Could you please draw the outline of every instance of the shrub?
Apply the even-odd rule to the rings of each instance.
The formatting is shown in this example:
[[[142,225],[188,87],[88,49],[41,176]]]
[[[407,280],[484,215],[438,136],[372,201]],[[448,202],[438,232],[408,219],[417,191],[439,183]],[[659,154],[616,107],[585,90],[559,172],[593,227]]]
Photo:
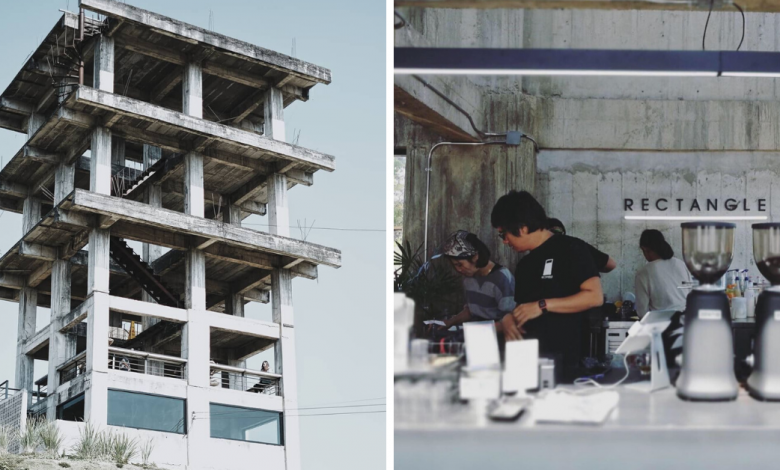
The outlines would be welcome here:
[[[46,425],[45,417],[36,416],[28,419],[25,428],[22,430],[17,431],[16,439],[20,447],[20,453],[27,454],[35,453],[42,442],[41,439],[41,428]]]
[[[39,426],[39,430],[40,442],[45,450],[46,453],[49,458],[57,458],[64,439],[57,425],[56,421],[42,421]]]
[[[149,460],[152,452],[154,449],[154,442],[152,438],[149,438],[142,443],[141,442],[140,448],[140,452],[142,460],[142,464],[145,466],[149,464]]]

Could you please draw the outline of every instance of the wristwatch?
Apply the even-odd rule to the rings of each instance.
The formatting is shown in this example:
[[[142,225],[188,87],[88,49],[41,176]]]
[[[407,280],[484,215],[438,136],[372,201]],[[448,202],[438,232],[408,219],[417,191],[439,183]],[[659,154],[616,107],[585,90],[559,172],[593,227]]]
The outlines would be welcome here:
[[[549,313],[548,312],[547,308],[546,300],[542,299],[543,300],[539,300],[538,304],[543,314]]]

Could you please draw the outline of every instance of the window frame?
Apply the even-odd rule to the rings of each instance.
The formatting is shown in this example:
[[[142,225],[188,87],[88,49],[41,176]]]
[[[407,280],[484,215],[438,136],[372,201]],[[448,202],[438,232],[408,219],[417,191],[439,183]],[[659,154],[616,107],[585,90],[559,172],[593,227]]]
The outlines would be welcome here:
[[[209,422],[210,428],[209,436],[213,439],[222,439],[231,441],[274,446],[281,447],[285,447],[285,441],[284,412],[257,408],[249,408],[244,406],[228,405],[223,403],[213,402],[209,402]],[[280,443],[277,444],[273,443],[254,441],[243,439],[239,439],[227,437],[213,436],[212,432],[211,417],[211,409],[212,405],[220,406],[228,408],[232,408],[238,410],[243,410],[257,412],[276,413],[279,417],[279,431]]]
[[[107,406],[106,423],[108,426],[123,427],[133,429],[137,429],[155,432],[169,433],[174,434],[188,436],[187,409],[187,399],[178,397],[141,392],[126,390],[122,389],[108,388],[106,406]],[[142,395],[159,398],[165,398],[180,401],[183,405],[183,415],[182,432],[172,431],[167,431],[142,427],[126,426],[110,423],[109,401],[108,396],[112,392],[117,392],[138,395]]]

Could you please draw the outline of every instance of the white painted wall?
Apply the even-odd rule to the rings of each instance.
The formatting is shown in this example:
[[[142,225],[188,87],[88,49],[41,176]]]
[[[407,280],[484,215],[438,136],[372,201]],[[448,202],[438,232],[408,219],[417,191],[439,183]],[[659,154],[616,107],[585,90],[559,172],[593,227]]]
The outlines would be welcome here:
[[[633,292],[635,272],[646,263],[639,248],[639,238],[645,227],[661,230],[674,249],[676,257],[682,259],[680,222],[649,222],[624,220],[623,198],[633,198],[638,210],[640,198],[667,198],[670,202],[668,211],[633,211],[633,215],[691,215],[685,204],[680,212],[674,199],[682,198],[688,201],[697,197],[704,210],[707,198],[719,198],[719,211],[700,214],[756,215],[755,201],[760,198],[767,199],[766,214],[770,221],[780,221],[780,152],[615,152],[569,150],[543,151],[538,156],[537,166],[539,197],[549,216],[561,219],[570,235],[583,239],[617,259],[618,269],[602,276],[602,283],[609,300],[617,300],[627,291]],[[752,276],[760,276],[753,260],[751,222],[737,222],[733,268],[749,268]],[[723,200],[747,198],[754,208],[752,213],[723,211]]]

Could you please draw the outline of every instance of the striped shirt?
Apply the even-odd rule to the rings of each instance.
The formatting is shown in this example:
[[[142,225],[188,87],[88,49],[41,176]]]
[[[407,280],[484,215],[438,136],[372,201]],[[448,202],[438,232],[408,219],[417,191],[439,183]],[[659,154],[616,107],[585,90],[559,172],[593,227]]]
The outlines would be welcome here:
[[[512,312],[516,305],[514,300],[515,282],[514,277],[508,269],[497,264],[487,276],[477,276],[465,278],[463,284],[467,306],[472,316],[487,320],[499,320],[508,313]]]

